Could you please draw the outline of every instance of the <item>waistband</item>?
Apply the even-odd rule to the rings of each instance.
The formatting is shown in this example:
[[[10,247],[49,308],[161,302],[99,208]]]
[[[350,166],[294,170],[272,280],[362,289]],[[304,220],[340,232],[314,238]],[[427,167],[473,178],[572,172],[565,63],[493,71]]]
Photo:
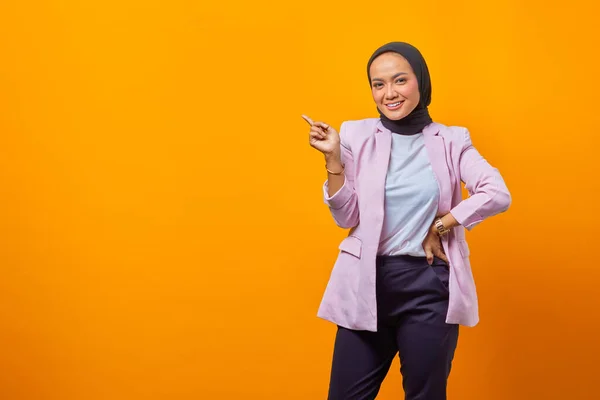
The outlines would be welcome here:
[[[385,266],[392,265],[402,268],[406,268],[424,266],[428,266],[427,258],[423,256],[399,255],[378,255],[376,258],[376,266],[379,267]],[[448,263],[439,258],[434,256],[432,266],[448,266]]]

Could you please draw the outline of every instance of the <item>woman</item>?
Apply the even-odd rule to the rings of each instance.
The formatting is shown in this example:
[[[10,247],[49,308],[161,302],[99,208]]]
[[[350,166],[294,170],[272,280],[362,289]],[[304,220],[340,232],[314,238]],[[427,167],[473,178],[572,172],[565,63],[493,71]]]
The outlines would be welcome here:
[[[427,66],[420,52],[408,43],[392,42],[377,49],[368,62],[367,75],[380,117],[342,123],[339,134],[328,124],[304,117],[311,125],[309,137],[310,145],[324,154],[328,178],[324,185],[324,200],[338,226],[351,230],[339,247],[340,251],[317,315],[338,325],[329,388],[329,399],[374,399],[395,355],[399,353],[406,400],[446,400],[446,387],[457,342],[459,325],[474,326],[478,321],[477,295],[469,261],[469,249],[465,239],[465,228],[469,230],[486,218],[505,211],[511,203],[510,194],[499,172],[486,161],[473,146],[467,129],[434,123],[428,112],[431,96],[431,84]],[[462,200],[461,181],[465,183],[470,197]]]

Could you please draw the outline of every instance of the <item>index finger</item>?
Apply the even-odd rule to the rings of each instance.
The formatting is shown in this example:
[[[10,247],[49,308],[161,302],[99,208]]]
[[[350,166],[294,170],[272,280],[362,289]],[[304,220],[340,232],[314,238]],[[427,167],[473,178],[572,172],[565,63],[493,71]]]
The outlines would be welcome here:
[[[308,116],[304,115],[302,115],[302,117],[309,125],[313,126],[314,124],[314,123]]]

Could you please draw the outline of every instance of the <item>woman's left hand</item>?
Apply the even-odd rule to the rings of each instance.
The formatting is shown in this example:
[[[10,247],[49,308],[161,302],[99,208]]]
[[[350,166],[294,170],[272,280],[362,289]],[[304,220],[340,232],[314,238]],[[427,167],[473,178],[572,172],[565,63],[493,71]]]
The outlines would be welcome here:
[[[447,263],[449,262],[444,252],[440,237],[435,226],[432,225],[422,245],[425,251],[428,263],[430,266],[433,262],[434,256],[439,258],[443,260]]]

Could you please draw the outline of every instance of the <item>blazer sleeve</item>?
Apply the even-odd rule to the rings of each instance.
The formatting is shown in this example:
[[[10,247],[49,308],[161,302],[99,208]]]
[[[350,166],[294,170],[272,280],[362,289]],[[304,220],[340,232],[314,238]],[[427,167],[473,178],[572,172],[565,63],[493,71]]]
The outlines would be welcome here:
[[[332,216],[337,225],[342,228],[352,228],[359,224],[359,213],[358,200],[354,185],[355,175],[355,165],[353,155],[350,147],[348,143],[348,122],[343,122],[340,128],[341,154],[341,160],[345,167],[345,179],[342,187],[336,193],[331,196],[328,195],[328,180],[323,185],[323,196],[325,204],[328,206]]]
[[[450,211],[457,221],[468,230],[470,230],[485,219],[505,211],[509,208],[512,200],[511,195],[499,171],[488,163],[475,148],[472,143],[469,131],[464,128],[464,140],[459,159],[459,173],[470,196],[463,200]]]

